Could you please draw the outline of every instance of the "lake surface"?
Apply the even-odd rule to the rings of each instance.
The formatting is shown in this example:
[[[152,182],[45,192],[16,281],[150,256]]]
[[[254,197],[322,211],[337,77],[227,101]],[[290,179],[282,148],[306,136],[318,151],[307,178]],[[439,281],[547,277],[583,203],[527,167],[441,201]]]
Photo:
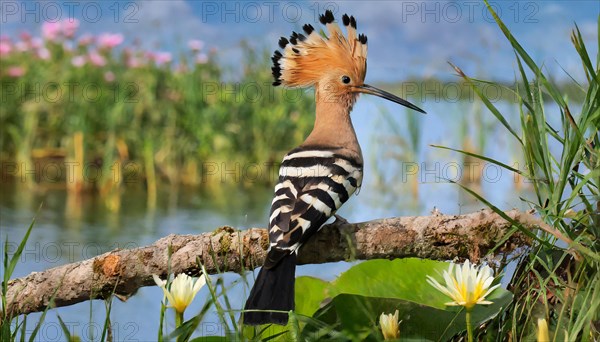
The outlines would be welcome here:
[[[353,118],[365,158],[365,176],[361,192],[342,207],[339,214],[352,222],[407,215],[427,215],[434,207],[446,214],[468,213],[485,207],[446,179],[462,180],[470,173],[480,180],[469,185],[476,188],[487,199],[502,209],[529,209],[518,197],[530,197],[528,184],[492,164],[465,162],[459,153],[429,147],[433,144],[462,149],[467,142],[485,154],[512,166],[521,161],[518,146],[504,129],[476,103],[429,101],[422,105],[429,115],[421,115],[370,97],[363,97],[357,103]],[[123,197],[119,213],[108,211],[101,200],[85,196],[76,202],[61,190],[30,191],[17,183],[3,180],[0,199],[0,228],[2,241],[8,237],[10,253],[16,248],[32,219],[36,216],[36,222],[25,251],[12,278],[96,256],[116,248],[127,248],[147,245],[168,234],[198,234],[225,225],[243,228],[265,226],[272,194],[271,187],[263,187],[220,191],[218,195],[181,188],[175,195],[167,189],[161,189],[155,210],[147,210],[144,189],[128,191]],[[114,341],[155,341],[163,292],[157,287],[146,287],[124,303],[114,298],[111,315]],[[58,314],[72,333],[81,337],[83,341],[99,340],[105,315],[105,304],[101,301],[93,301],[49,311],[37,337],[37,341],[61,341],[65,340],[57,318]],[[296,275],[312,275],[329,280],[350,267],[351,263],[340,262],[328,264],[299,266]],[[225,283],[232,286],[227,295],[235,308],[241,308],[248,290],[235,274],[224,274]],[[198,334],[220,334],[225,333],[213,313],[205,319]],[[415,115],[419,140],[416,147],[411,147],[407,126],[407,115]],[[198,311],[207,297],[207,290],[203,289],[186,313],[186,319]],[[508,113],[513,123],[518,123],[516,108],[511,104],[499,103],[501,110]],[[41,314],[30,314],[26,323],[30,334]],[[173,315],[168,311],[168,324],[172,329]]]

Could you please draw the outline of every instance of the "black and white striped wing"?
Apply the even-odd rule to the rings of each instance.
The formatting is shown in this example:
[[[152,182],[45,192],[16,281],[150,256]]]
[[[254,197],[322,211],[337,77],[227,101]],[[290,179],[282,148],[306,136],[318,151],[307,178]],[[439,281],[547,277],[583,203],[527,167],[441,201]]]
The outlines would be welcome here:
[[[322,226],[360,186],[362,181],[362,165],[346,157],[338,155],[331,151],[317,150],[295,149],[284,157],[279,174],[279,181],[275,188],[275,194],[272,204],[269,225],[270,250],[264,267],[274,267],[280,259],[291,252],[296,252],[300,246]]]

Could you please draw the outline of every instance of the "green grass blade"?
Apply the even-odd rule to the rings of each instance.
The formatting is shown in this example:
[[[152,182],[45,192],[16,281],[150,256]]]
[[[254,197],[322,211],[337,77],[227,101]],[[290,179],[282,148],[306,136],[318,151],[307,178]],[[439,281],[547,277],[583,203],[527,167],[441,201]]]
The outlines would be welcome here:
[[[24,249],[29,237],[35,222],[35,217],[29,226],[16,251],[13,255],[5,269],[3,287],[6,292],[8,282],[10,279],[10,277],[14,271]],[[7,253],[5,247],[5,256],[7,256],[6,253]]]
[[[585,44],[578,26],[575,23],[575,29],[572,33],[571,39],[575,48],[579,54],[587,75],[588,77],[588,81],[592,82],[592,78],[596,83],[600,83],[599,82],[598,76],[595,71],[586,48]]]
[[[48,304],[44,310],[41,316],[30,336],[29,341],[30,342],[35,342],[37,334],[42,326],[45,319],[47,313],[50,308],[54,307],[54,300],[57,293],[59,289],[62,285],[62,278],[59,284],[54,291],[50,299]],[[63,278],[64,280],[64,275]]]
[[[482,101],[490,111],[501,123],[519,142],[522,146],[523,143],[521,139],[508,122],[500,112],[493,104],[485,94],[478,88],[474,82],[474,80],[469,77],[459,68],[451,63],[449,63],[457,72],[467,83],[476,93]]]
[[[207,278],[206,285],[208,288],[211,295],[212,300],[214,304],[218,314],[221,320],[225,326],[227,330],[231,331],[232,329],[230,328],[226,318],[226,313],[225,311],[219,302],[215,287],[213,285],[208,275],[208,273],[201,262],[199,258],[197,258],[197,262],[206,278]]]
[[[73,340],[69,330],[68,328],[60,316],[60,315],[57,314],[57,318],[58,318],[61,329],[65,337],[66,342],[67,341],[71,341]]]
[[[116,291],[116,289],[119,283],[119,281],[117,280],[110,296],[110,297],[104,300],[105,304],[106,311],[106,315],[102,332],[102,335],[100,341],[105,341],[108,335],[109,336],[112,332],[112,326],[110,318],[111,311],[112,307],[112,303],[113,295]]]
[[[484,0],[488,10],[492,15],[497,24],[500,28],[505,36],[509,41],[513,47],[533,72],[540,77],[545,86],[549,93],[556,102],[563,108],[566,104],[556,88],[550,83],[546,79],[541,70],[512,34],[506,25],[505,25],[497,14],[490,5],[488,1]]]
[[[532,91],[531,90],[527,76],[523,68],[523,66],[521,62],[521,57],[520,59],[518,55],[515,51],[515,58],[516,58],[520,74],[522,79],[522,83],[525,89],[527,100],[528,101],[523,101],[523,102],[526,106],[530,112],[533,112],[533,109],[530,104],[533,103]]]
[[[432,147],[437,148],[453,151],[460,153],[480,159],[494,164],[513,172],[514,172],[520,175],[524,175],[524,173],[523,172],[508,165],[488,157],[479,154],[473,153],[466,151],[452,148],[439,145],[431,144]]]

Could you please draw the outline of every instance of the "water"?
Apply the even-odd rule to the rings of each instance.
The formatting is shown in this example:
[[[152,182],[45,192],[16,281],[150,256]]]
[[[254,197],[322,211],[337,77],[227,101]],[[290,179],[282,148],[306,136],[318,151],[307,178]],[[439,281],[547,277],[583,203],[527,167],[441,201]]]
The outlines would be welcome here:
[[[528,184],[515,181],[513,175],[493,165],[481,163],[482,169],[465,167],[460,154],[428,146],[434,144],[461,149],[467,136],[477,146],[483,146],[483,154],[513,166],[521,160],[516,147],[505,129],[496,124],[490,114],[480,112],[477,106],[470,103],[426,103],[424,107],[430,114],[423,116],[370,97],[359,99],[353,118],[365,158],[365,176],[360,193],[343,206],[339,214],[352,222],[404,215],[426,215],[435,207],[447,215],[471,212],[486,207],[445,179],[461,180],[470,170],[481,177],[479,190],[485,198],[503,209],[528,209],[518,197],[529,196]],[[37,217],[34,229],[13,277],[21,277],[30,273],[93,257],[116,248],[127,248],[147,245],[168,234],[199,234],[226,225],[242,228],[265,226],[272,193],[270,188],[264,187],[221,191],[203,194],[193,189],[182,189],[175,195],[162,188],[155,211],[146,209],[146,198],[143,189],[128,191],[118,213],[107,211],[100,200],[85,196],[76,202],[61,190],[28,191],[17,184],[3,181],[0,202],[2,239],[8,238],[10,251],[15,249],[33,217]],[[156,340],[162,292],[158,287],[146,287],[125,302],[114,299],[111,315],[115,341],[141,341]],[[99,340],[105,315],[105,307],[103,301],[93,301],[50,311],[38,334],[38,341],[52,341],[65,340],[56,315],[61,317],[71,332],[85,340]],[[341,262],[328,264],[299,266],[297,275],[311,275],[330,280],[352,265]],[[408,136],[407,115],[417,115],[420,140],[418,148],[407,148],[392,135],[394,124],[404,138]],[[234,308],[241,308],[247,291],[236,274],[224,274],[225,283],[232,286],[228,296]],[[199,334],[224,334],[215,313],[208,315],[200,329]],[[199,310],[207,297],[207,290],[203,289],[187,312],[189,316]],[[517,116],[512,104],[498,104],[503,112],[512,113],[511,120],[516,123]],[[41,315],[37,313],[29,315],[27,327],[30,333]],[[379,106],[385,106],[391,121],[386,121]],[[173,318],[169,309],[167,314],[171,332]]]

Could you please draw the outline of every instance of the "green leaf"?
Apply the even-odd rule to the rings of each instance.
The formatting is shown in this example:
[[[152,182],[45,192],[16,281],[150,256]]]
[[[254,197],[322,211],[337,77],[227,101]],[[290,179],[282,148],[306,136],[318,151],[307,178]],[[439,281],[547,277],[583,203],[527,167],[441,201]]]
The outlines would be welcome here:
[[[339,294],[354,294],[371,297],[396,298],[436,307],[441,309],[445,308],[444,303],[448,301],[446,296],[433,289],[426,281],[426,276],[440,274],[449,267],[447,263],[425,259],[411,258],[405,259],[386,260],[382,259],[366,261],[351,268],[334,281],[329,293],[333,297]]]
[[[296,278],[295,289],[295,313],[300,315],[311,316],[319,309],[319,305],[327,297],[327,288],[329,287],[329,283],[318,278],[306,276]]]
[[[398,309],[401,321],[400,329],[402,338],[424,339],[433,341],[446,340],[466,329],[465,310],[459,307],[449,307],[444,304],[451,300],[426,282],[427,274],[441,281],[441,272],[449,267],[447,263],[436,261],[411,258],[393,260],[371,260],[355,266],[340,276],[332,285],[329,293],[336,295],[327,305],[315,314],[315,318],[331,325],[336,325],[340,327],[342,335],[353,340],[378,340],[382,338],[379,328],[379,318],[382,313],[392,313]],[[480,324],[496,316],[511,302],[512,294],[504,289],[498,289],[486,298],[494,303],[490,305],[477,305],[473,312],[473,322]],[[303,331],[303,336],[314,336],[315,330],[309,327]]]

